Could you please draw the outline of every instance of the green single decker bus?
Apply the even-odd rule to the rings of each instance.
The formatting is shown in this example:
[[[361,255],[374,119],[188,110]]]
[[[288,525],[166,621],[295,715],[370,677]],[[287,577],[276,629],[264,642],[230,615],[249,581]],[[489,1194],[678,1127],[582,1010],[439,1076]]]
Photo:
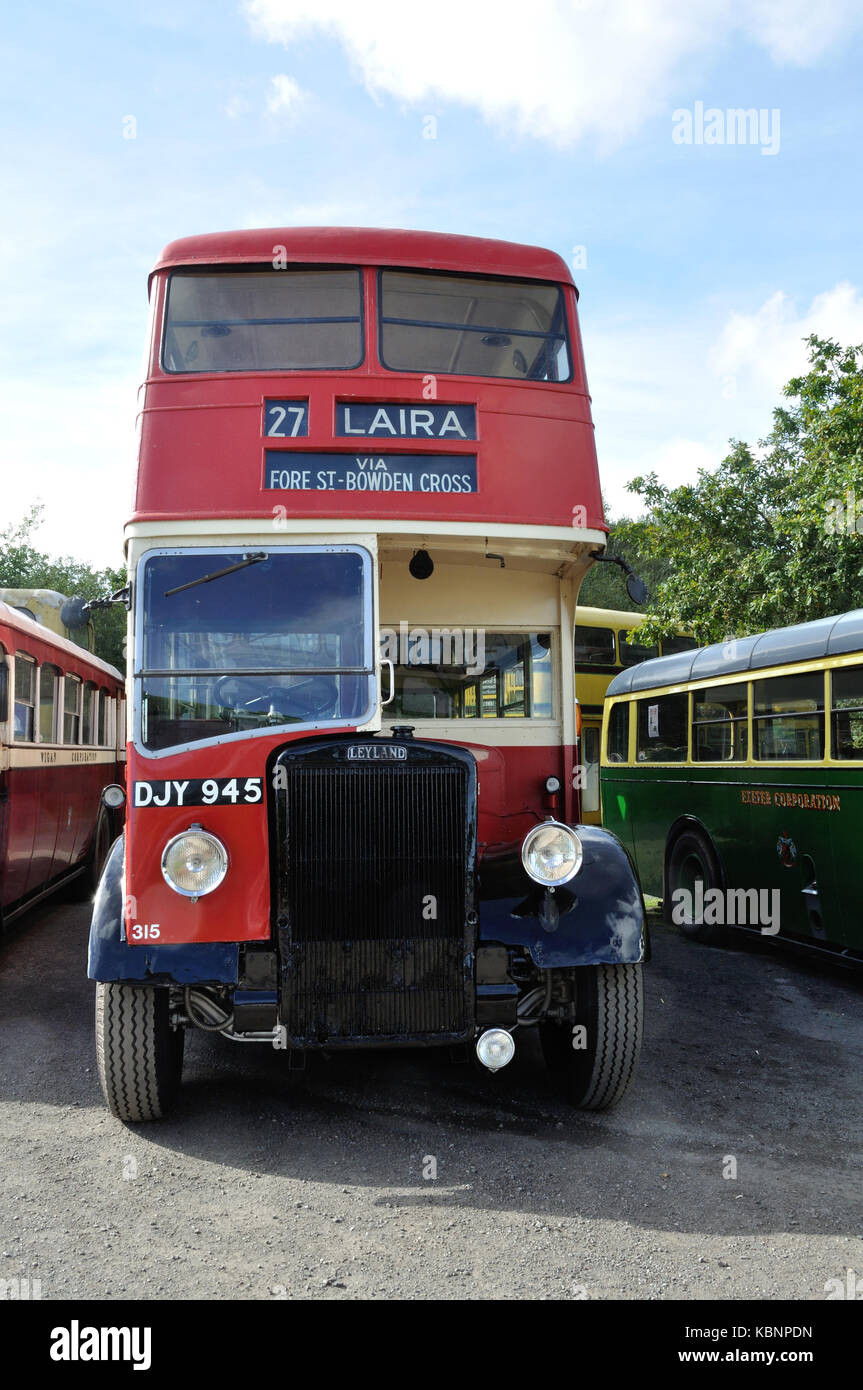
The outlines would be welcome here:
[[[855,871],[863,827],[863,609],[853,612],[664,657],[621,671],[608,686],[603,725],[601,783],[603,825],[619,837],[636,861],[644,893],[663,898],[665,917],[696,939],[720,941],[731,927],[786,939],[863,964],[863,910]]]

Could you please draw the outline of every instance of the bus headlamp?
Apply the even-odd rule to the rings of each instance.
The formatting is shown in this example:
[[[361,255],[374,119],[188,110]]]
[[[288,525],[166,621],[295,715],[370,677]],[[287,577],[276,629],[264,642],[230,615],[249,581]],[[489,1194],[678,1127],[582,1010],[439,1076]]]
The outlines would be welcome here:
[[[547,821],[531,829],[525,838],[521,853],[524,869],[532,880],[546,887],[562,885],[572,879],[580,870],[583,858],[582,842],[574,830],[555,821]]]
[[[192,827],[187,831],[171,839],[166,845],[162,855],[161,868],[166,882],[173,890],[184,896],[195,898],[211,892],[221,884],[227,872],[228,864],[227,850],[215,836],[196,827]]]

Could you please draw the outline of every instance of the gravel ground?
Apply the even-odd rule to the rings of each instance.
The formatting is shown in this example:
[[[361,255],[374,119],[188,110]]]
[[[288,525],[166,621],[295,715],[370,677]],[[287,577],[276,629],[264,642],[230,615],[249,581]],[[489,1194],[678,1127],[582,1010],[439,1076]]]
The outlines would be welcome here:
[[[405,1299],[824,1299],[826,1282],[852,1269],[863,1282],[860,1109],[863,1050],[862,982],[821,964],[798,961],[759,944],[718,951],[685,941],[672,929],[654,924],[654,960],[647,970],[647,1024],[640,1071],[623,1105],[603,1116],[570,1112],[549,1086],[535,1037],[529,1033],[510,1069],[493,1079],[432,1051],[314,1058],[304,1076],[288,1076],[283,1053],[195,1033],[189,1040],[182,1100],[171,1121],[126,1129],[106,1113],[98,1086],[92,1034],[93,985],[84,978],[89,908],[58,901],[15,926],[0,944],[0,1279],[39,1279],[42,1298]]]

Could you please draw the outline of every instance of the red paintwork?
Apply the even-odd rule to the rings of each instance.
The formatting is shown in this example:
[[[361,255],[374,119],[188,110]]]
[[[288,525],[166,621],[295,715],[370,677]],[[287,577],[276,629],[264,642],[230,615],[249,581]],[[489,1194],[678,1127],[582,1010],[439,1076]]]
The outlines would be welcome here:
[[[570,527],[577,506],[580,526],[605,530],[590,408],[571,272],[562,259],[549,251],[502,242],[429,233],[382,232],[365,229],[276,229],[188,238],[167,246],[155,270],[156,324],[142,417],[139,468],[133,520],[182,519],[186,517],[272,517],[276,506],[287,508],[287,516],[482,521]],[[377,360],[377,266],[395,265],[554,280],[565,286],[575,378],[569,383],[534,383],[438,374],[435,401],[477,405],[479,440],[474,442],[415,439],[350,441],[334,434],[336,400],[378,400],[423,405],[424,376],[385,372]],[[271,262],[276,245],[286,246],[288,261],[365,265],[365,360],[357,370],[340,372],[304,372],[165,374],[159,363],[166,280],[171,268],[182,265]],[[277,442],[289,462],[291,450],[357,453],[477,453],[478,491],[472,494],[432,494],[341,492],[279,492],[263,490],[265,447],[275,445],[263,437],[264,398],[288,395],[309,400],[309,435]]]
[[[0,903],[5,910],[44,887],[49,881],[69,871],[88,854],[99,810],[101,791],[106,784],[124,780],[124,768],[119,761],[64,766],[53,761],[51,748],[43,748],[41,765],[27,768],[5,767],[0,773]],[[117,670],[0,602],[0,654],[12,655],[20,650],[35,658],[40,665],[48,662],[108,690],[116,699],[123,695],[123,681]],[[10,754],[32,745],[11,742]]]
[[[550,251],[497,241],[414,232],[313,228],[234,232],[183,239],[165,248],[152,277],[155,325],[142,419],[134,521],[271,518],[277,506],[289,517],[349,518],[361,529],[365,518],[405,521],[499,522],[511,525],[605,529],[588,395],[577,317],[577,295],[567,263]],[[327,492],[263,491],[264,447],[277,447],[262,435],[265,398],[309,399],[309,435],[277,442],[289,460],[291,450],[356,453],[357,445],[334,434],[336,400],[423,403],[424,377],[384,371],[377,357],[377,276],[379,265],[541,279],[564,285],[574,374],[570,383],[531,383],[439,374],[435,402],[477,405],[478,441],[396,439],[359,442],[362,453],[477,453],[478,491],[474,494]],[[158,363],[167,278],[175,266],[271,263],[277,246],[295,263],[356,265],[364,268],[365,358],[356,371],[165,374]],[[160,942],[264,940],[270,938],[270,850],[266,805],[134,808],[130,793],[127,816],[127,926],[159,925]],[[480,790],[478,835],[482,845],[512,844],[534,825],[545,804],[544,781],[551,773],[562,778],[565,814],[572,814],[573,748],[515,746],[497,749],[471,745],[468,722],[464,739],[477,758]],[[129,747],[129,782],[212,777],[265,777],[268,754],[293,739],[320,736],[282,732],[151,758]],[[221,887],[193,904],[168,888],[159,868],[165,843],[195,822],[219,836],[228,850],[232,867]]]
[[[272,736],[189,750],[156,760],[143,758],[130,744],[127,852],[127,879],[130,895],[127,913],[127,930],[134,925],[159,925],[161,942],[264,940],[270,936],[270,853],[266,804],[174,807],[133,807],[135,780],[265,777],[268,754],[294,740],[282,730]],[[509,747],[502,749],[471,744],[467,727],[463,744],[475,755],[480,789],[478,835],[481,848],[520,840],[537,821],[546,776],[562,775],[564,750],[558,747]],[[161,875],[161,856],[167,840],[189,828],[194,822],[218,836],[228,851],[231,869],[218,889],[193,903],[170,889]],[[305,732],[293,738],[321,737]]]
[[[485,274],[539,279],[574,285],[570,268],[561,257],[545,248],[493,239],[412,230],[326,227],[250,229],[198,235],[175,240],[164,248],[152,273],[190,264],[226,264],[272,263],[276,248],[284,246],[287,260],[307,264],[346,264],[424,268],[471,274]]]

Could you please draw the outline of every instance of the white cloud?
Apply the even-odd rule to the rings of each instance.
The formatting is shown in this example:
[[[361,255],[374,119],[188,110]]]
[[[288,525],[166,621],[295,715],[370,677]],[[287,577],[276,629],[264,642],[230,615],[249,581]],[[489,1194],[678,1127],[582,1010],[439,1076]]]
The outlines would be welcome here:
[[[817,60],[859,22],[859,5],[852,0],[822,0],[816,5],[810,0],[748,0],[745,26],[751,37],[766,48],[775,62],[807,66]]]
[[[293,77],[280,73],[272,78],[267,99],[267,110],[273,115],[295,110],[304,100],[306,95]]]
[[[225,107],[225,113],[231,119],[238,119],[242,116],[247,114],[251,111],[251,106],[247,98],[241,95],[235,94],[230,97]]]
[[[603,490],[614,515],[633,514],[638,505],[625,486],[635,476],[653,472],[669,487],[695,481],[698,469],[715,467],[727,453],[729,438],[742,439],[754,448],[772,427],[772,410],[782,402],[781,389],[789,378],[807,369],[806,337],[812,332],[847,346],[863,343],[863,290],[841,282],[799,308],[788,294],[779,290],[749,312],[731,312],[722,324],[712,324],[706,311],[692,314],[685,323],[624,321],[589,327],[585,342]]]
[[[823,337],[832,337],[844,345],[863,343],[863,295],[854,285],[844,282],[815,297],[809,307],[798,312],[793,300],[780,290],[769,297],[760,308],[750,314],[735,313],[729,318],[711,355],[711,364],[715,372],[729,379],[743,378],[744,388],[771,389],[778,400],[778,393],[787,380],[804,369],[808,360],[804,338],[813,333]]]
[[[493,6],[456,0],[436,0],[432,6],[406,4],[401,0],[244,0],[243,8],[256,35],[294,48],[298,40],[324,35],[335,37],[343,46],[371,96],[386,94],[413,104],[453,101],[477,108],[489,123],[567,146],[589,134],[606,149],[632,136],[647,119],[669,108],[672,82],[683,61],[739,36],[766,50],[774,62],[807,65],[863,24],[863,12],[856,0],[824,0],[815,8],[809,0],[752,0],[744,7],[731,0],[696,0],[671,6],[667,0],[534,0],[527,10],[521,1],[503,0]]]

